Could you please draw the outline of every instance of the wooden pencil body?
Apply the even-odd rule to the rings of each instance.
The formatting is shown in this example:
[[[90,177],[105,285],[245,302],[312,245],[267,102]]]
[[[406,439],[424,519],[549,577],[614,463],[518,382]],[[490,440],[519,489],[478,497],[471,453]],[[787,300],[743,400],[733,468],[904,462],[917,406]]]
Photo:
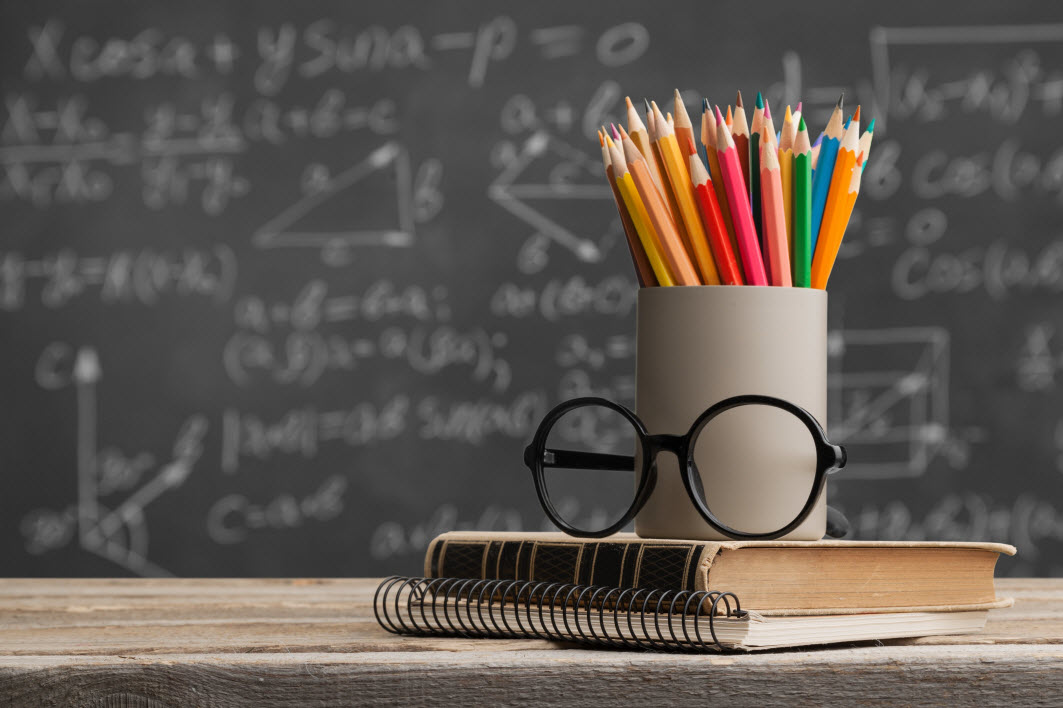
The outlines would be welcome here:
[[[761,174],[764,238],[765,246],[770,255],[767,259],[769,265],[772,285],[788,287],[792,285],[789,256],[785,230],[785,214],[779,168],[773,169],[762,169]],[[770,144],[765,148],[772,149]]]
[[[746,283],[750,285],[767,285],[768,282],[750,209],[748,194],[742,175],[738,153],[732,146],[718,151],[724,183],[735,224],[736,235]]]
[[[784,222],[787,236],[788,252],[791,262],[793,261],[793,152],[790,148],[786,150],[779,150],[778,156],[780,168],[779,172],[782,191],[785,218]]]
[[[683,243],[676,227],[660,194],[653,183],[643,159],[629,162],[629,170],[652,224],[659,237],[663,253],[677,285],[698,285],[702,284]]]
[[[702,226],[697,207],[695,203],[688,169],[685,164],[689,156],[685,160],[673,135],[664,135],[657,141],[665,166],[666,174],[688,235],[691,250],[696,260],[702,283],[708,285],[719,285],[720,280],[717,268],[711,253],[706,235]]]
[[[793,212],[794,234],[793,284],[798,287],[811,287],[811,157],[809,153],[794,155],[794,193]]]
[[[675,285],[675,281],[665,261],[659,235],[653,226],[630,173],[626,173],[617,180],[617,189],[629,211],[646,258],[651,267],[657,283],[662,286],[670,286]]]
[[[606,169],[607,179],[615,199],[632,259],[634,263],[638,281],[641,287],[655,286],[659,283],[636,228],[629,213],[629,208],[626,204],[617,186],[617,180],[614,169],[611,165]]]

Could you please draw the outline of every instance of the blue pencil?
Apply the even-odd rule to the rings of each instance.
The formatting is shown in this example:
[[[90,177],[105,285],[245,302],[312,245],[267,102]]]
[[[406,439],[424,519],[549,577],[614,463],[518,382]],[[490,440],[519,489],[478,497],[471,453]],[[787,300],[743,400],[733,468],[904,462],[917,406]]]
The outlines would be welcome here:
[[[835,108],[824,132],[813,179],[812,190],[811,231],[812,251],[814,254],[819,230],[821,224],[841,138],[843,134],[842,115],[842,108],[843,94]]]

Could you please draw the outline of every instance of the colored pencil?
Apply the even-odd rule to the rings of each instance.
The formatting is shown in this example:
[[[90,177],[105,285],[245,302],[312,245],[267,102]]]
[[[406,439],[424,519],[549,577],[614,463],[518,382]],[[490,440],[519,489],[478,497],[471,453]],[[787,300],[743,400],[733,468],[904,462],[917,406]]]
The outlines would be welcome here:
[[[738,254],[737,240],[729,205],[721,173],[716,144],[717,129],[715,116],[707,100],[703,98],[703,109],[701,131],[701,141],[705,149],[713,189],[716,193],[717,201],[727,227],[732,253]],[[738,266],[740,273],[743,268],[739,259]]]
[[[749,164],[750,156],[750,133],[740,91],[737,92],[736,105],[730,127],[733,141],[736,147],[738,159],[741,166],[745,184],[748,192],[750,184]]]
[[[761,250],[766,261],[768,256],[764,235],[762,219],[760,175],[760,147],[763,137],[761,133],[763,126],[764,103],[762,95],[758,90],[756,97],[755,106],[750,127],[749,144],[749,165],[748,182],[754,224],[760,241]]]
[[[793,282],[796,287],[811,287],[811,279],[811,151],[807,129],[803,116],[799,121],[793,149],[793,171],[794,193],[793,216],[794,231],[793,246]]]
[[[675,134],[677,142],[685,159],[697,152],[692,123],[679,91],[675,88],[674,95],[675,127]]]
[[[767,278],[753,223],[748,194],[742,173],[737,148],[717,105],[716,111],[717,125],[717,149],[722,176],[735,226],[736,235],[746,283],[750,285],[767,285]]]
[[[711,249],[722,283],[726,285],[743,285],[743,280],[734,251],[731,244],[716,193],[710,183],[709,175],[698,154],[693,154],[688,157],[691,180],[699,207],[705,230],[708,236]]]
[[[787,106],[780,134],[778,157],[780,168],[780,180],[782,185],[786,228],[789,256],[792,264],[793,257],[793,144],[796,133],[796,128],[790,108]]]
[[[869,124],[867,130],[865,130],[860,139],[859,150],[860,154],[859,159],[861,162],[861,169],[866,168],[867,160],[873,138],[875,119],[872,119]]]
[[[843,236],[845,224],[841,221],[849,215],[842,215],[852,181],[859,147],[859,125],[854,119],[845,132],[835,159],[835,164],[818,236],[813,250],[812,273],[813,287],[824,288]]]
[[[778,148],[774,141],[774,131],[766,132],[761,147],[762,154],[759,162],[761,167],[762,205],[763,214],[764,240],[770,255],[766,260],[769,264],[772,285],[787,287],[792,285],[791,270],[786,232],[785,213],[778,155]]]
[[[646,121],[648,137],[653,155],[653,160],[661,180],[659,190],[664,197],[673,221],[677,227],[688,254],[692,254],[691,245],[685,227],[682,222],[678,205],[667,178],[663,159],[657,139],[658,135],[658,124],[653,108],[657,104],[645,99],[647,108]],[[662,124],[667,123],[663,119]]]
[[[701,281],[689,256],[663,198],[652,181],[646,165],[647,160],[640,153],[629,136],[624,136],[622,142],[626,166],[633,179],[637,191],[646,210],[648,218],[658,236],[662,254],[675,283],[679,285],[700,285]]]
[[[814,253],[817,246],[818,238],[828,194],[832,181],[837,153],[842,135],[842,116],[843,94],[835,108],[826,127],[814,175],[812,189],[812,248]]]
[[[652,149],[646,127],[629,97],[626,98],[628,126],[628,131],[633,141],[647,161],[647,165],[651,176],[658,189],[663,189],[663,185],[656,161],[652,156]]]
[[[656,104],[652,104],[658,133],[656,141],[660,150],[665,167],[665,175],[675,198],[688,239],[689,246],[696,260],[702,283],[708,285],[720,285],[720,279],[698,211],[689,174],[688,158],[684,156],[679,146],[671,125],[663,119]]]
[[[760,138],[758,148],[766,142],[770,140],[777,148],[778,144],[775,140],[775,129],[768,103],[764,100],[764,110],[760,122],[759,130]],[[761,235],[762,253],[764,260],[766,270],[770,275],[772,268],[770,264],[771,252],[767,247],[767,243],[763,229],[763,207],[761,207]],[[762,157],[758,156],[758,173],[761,158]],[[763,185],[761,185],[761,193],[763,193]],[[757,179],[761,179],[759,173]],[[751,180],[754,178],[751,173]]]
[[[616,176],[617,191],[620,195],[631,217],[644,257],[651,268],[651,272],[657,283],[663,286],[671,286],[676,284],[664,260],[659,236],[653,226],[622,153],[610,139],[605,149],[611,163],[611,168]]]
[[[813,261],[813,271],[819,273],[818,277],[814,274],[812,286],[822,289],[826,288],[840,245],[849,221],[859,192],[863,172],[862,165],[852,171],[843,208],[839,216],[838,242],[833,249],[824,249],[822,253],[817,246],[816,257],[820,262]]]
[[[611,155],[603,132],[599,131],[598,135],[600,142],[607,180],[615,199],[629,248],[630,254],[634,263],[638,281],[641,287],[655,286],[660,283],[651,264],[639,233],[630,213],[631,206],[626,203],[618,187],[616,174],[615,163]]]

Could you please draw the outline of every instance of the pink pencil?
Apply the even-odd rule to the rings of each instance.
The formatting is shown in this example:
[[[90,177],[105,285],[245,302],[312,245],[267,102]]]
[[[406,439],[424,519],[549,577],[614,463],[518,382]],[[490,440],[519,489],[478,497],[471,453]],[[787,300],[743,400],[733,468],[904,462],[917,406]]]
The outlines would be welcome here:
[[[747,285],[760,286],[769,285],[764,266],[752,217],[750,200],[739,161],[736,146],[718,106],[716,106],[717,124],[717,150],[723,182],[726,190]]]
[[[778,157],[778,148],[774,138],[774,133],[767,133],[766,138],[761,144],[760,175],[762,195],[762,223],[764,230],[765,247],[769,254],[768,260],[771,273],[771,285],[790,287],[792,283],[786,225],[786,219]]]

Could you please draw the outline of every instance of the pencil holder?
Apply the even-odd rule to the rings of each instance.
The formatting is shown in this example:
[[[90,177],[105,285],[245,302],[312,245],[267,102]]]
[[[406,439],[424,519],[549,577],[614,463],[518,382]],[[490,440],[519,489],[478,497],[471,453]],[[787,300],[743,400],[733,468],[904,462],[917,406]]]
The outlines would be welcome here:
[[[809,411],[825,429],[827,385],[827,293],[822,290],[792,287],[702,286],[642,288],[638,293],[637,318],[636,410],[650,434],[684,435],[702,412],[718,401],[743,394],[759,394],[785,399]],[[691,494],[701,494],[712,513],[727,526],[749,533],[767,533],[786,527],[809,499],[816,468],[816,452],[807,429],[796,417],[770,406],[743,406],[720,415],[700,430],[690,448],[702,489],[687,490],[679,473],[679,460],[672,454],[657,455],[657,484],[634,522],[639,536],[717,540],[727,539],[707,523],[691,501]],[[826,530],[826,490],[825,486],[812,511],[798,527],[781,538],[788,540],[821,540]]]

